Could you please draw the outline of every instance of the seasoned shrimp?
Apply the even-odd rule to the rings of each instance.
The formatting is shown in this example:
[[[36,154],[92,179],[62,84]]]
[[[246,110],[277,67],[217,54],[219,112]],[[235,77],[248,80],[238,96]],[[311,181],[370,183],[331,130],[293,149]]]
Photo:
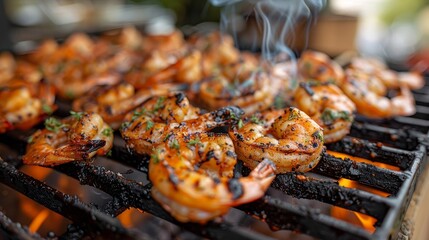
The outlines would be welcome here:
[[[268,160],[263,161],[251,172],[249,176],[236,179],[232,177],[236,159],[233,143],[229,137],[225,135],[200,133],[184,136],[171,135],[167,141],[154,150],[151,156],[149,168],[149,178],[153,184],[152,191],[152,196],[169,212],[180,222],[197,222],[204,224],[210,220],[227,213],[230,207],[253,201],[263,196],[274,178],[275,166]]]
[[[143,37],[143,42],[142,46],[143,46],[145,52],[148,52],[156,50],[158,51],[165,52],[175,51],[176,50],[184,47],[185,43],[185,42],[182,31],[176,30],[168,34],[148,35],[147,35]]]
[[[304,51],[298,61],[298,69],[300,74],[306,79],[314,79],[323,82],[332,82],[340,85],[344,77],[344,72],[340,65],[332,60],[325,54],[320,52],[312,51]]]
[[[59,96],[65,99],[74,99],[83,95],[93,88],[97,86],[104,85],[113,85],[118,83],[121,79],[119,74],[114,72],[110,72],[96,73],[88,75],[85,70],[85,66],[79,65],[74,65],[76,66],[69,67],[65,70],[59,74],[58,74],[54,83],[58,92]],[[83,67],[83,69],[80,68]]]
[[[181,93],[168,96],[159,96],[152,99],[142,105],[142,108],[136,110],[130,122],[126,122],[120,130],[123,137],[127,143],[127,145],[138,153],[143,154],[148,154],[152,151],[153,147],[165,141],[172,132],[182,131],[184,133],[189,134],[206,130],[225,125],[227,122],[237,118],[242,115],[242,111],[235,107],[228,107],[212,112],[201,115],[198,114],[199,110],[191,106],[187,98]]]
[[[0,83],[4,83],[11,79],[14,75],[15,67],[16,67],[16,63],[14,58],[11,53],[6,52],[4,52],[0,54]]]
[[[323,128],[324,141],[327,143],[338,141],[348,134],[354,118],[354,113],[356,110],[355,104],[335,85],[328,83],[323,84],[319,83],[301,83],[296,92],[294,98],[294,105],[307,114]]]
[[[23,81],[16,81],[9,81],[8,84],[1,87],[0,90],[0,110],[0,120],[3,124],[0,125],[0,133],[13,129],[25,130],[29,129],[44,119],[48,115],[52,113],[56,108],[55,103],[54,105],[55,97],[54,88],[48,84],[42,83],[31,83]]]
[[[113,131],[102,119],[99,115],[95,114],[81,113],[75,113],[74,115],[61,121],[54,118],[50,118],[45,121],[46,129],[39,130],[30,137],[26,153],[23,157],[24,164],[30,164],[46,166],[51,166],[58,165],[73,161],[77,161],[88,160],[97,154],[104,155],[110,151],[113,143]]]
[[[296,108],[291,108],[269,111],[264,113],[260,116],[256,115],[251,118],[248,122],[241,126],[240,124],[232,127],[229,134],[233,141],[238,158],[244,162],[247,167],[252,168],[256,167],[258,163],[267,158],[274,162],[277,168],[276,173],[283,173],[291,171],[308,171],[315,167],[319,161],[323,150],[323,135],[322,128],[306,114]]]
[[[258,111],[262,111],[269,108],[274,102],[275,96],[277,95],[282,83],[279,78],[271,78],[269,74],[261,71],[255,71],[244,81],[233,81],[221,76],[214,77],[207,79],[200,84],[198,95],[199,100],[204,108],[211,110],[230,105],[234,105],[243,109],[246,115],[250,115]]]
[[[165,88],[159,88],[147,89],[143,89],[136,91],[132,85],[123,82],[113,86],[100,86],[82,97],[74,100],[73,105],[73,110],[75,111],[94,112],[99,114],[113,129],[118,129],[127,114],[138,107],[151,97],[158,95],[163,95],[174,89],[171,85],[169,90],[166,85]]]
[[[217,31],[206,35],[200,36],[196,35],[192,36],[188,42],[197,49],[198,49],[203,53],[202,60],[202,67],[204,76],[209,76],[213,74],[213,70],[238,62],[240,58],[239,50],[234,47],[234,42],[231,36],[222,34]]]
[[[169,81],[173,81],[183,83],[190,83],[199,81],[202,77],[202,71],[200,62],[202,55],[198,50],[194,50],[177,60],[174,64],[170,65],[148,77],[145,83],[146,86],[151,86],[154,84],[161,83]]]
[[[424,86],[424,79],[419,73],[415,72],[405,72],[399,73],[395,71],[391,70],[380,60],[373,58],[353,58],[349,67],[358,70],[360,70],[369,75],[375,76],[382,80],[387,88],[398,88],[401,86],[406,86],[411,89],[418,89]]]
[[[349,69],[346,72],[346,78],[343,84],[340,86],[344,93],[355,103],[358,113],[359,113],[370,118],[390,118],[396,116],[406,116],[414,114],[416,109],[415,110],[414,98],[409,88],[405,86],[400,87],[396,96],[390,99],[371,90],[369,86],[370,78],[371,77],[357,70]]]

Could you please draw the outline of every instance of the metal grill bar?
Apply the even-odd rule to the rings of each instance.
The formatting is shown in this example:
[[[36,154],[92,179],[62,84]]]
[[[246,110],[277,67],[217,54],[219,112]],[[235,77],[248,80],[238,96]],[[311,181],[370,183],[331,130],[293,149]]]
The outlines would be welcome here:
[[[391,165],[399,167],[402,171],[410,168],[415,158],[415,153],[408,151],[384,146],[364,140],[346,137],[341,141],[333,143],[327,145],[328,149],[340,152],[374,161]]]
[[[43,239],[37,234],[33,234],[29,232],[27,228],[22,228],[21,224],[13,222],[12,220],[7,217],[4,213],[0,211],[0,231],[0,238],[3,239],[3,237],[7,237],[11,239],[14,238],[18,238],[24,240],[36,240]],[[3,230],[3,235],[2,233]]]
[[[254,232],[253,231],[250,235],[248,230],[235,227],[227,223],[212,223],[201,229],[201,225],[188,223],[188,224],[179,223],[166,212],[156,201],[151,198],[150,194],[151,184],[146,185],[142,185],[136,182],[128,180],[113,172],[105,169],[99,166],[95,166],[81,162],[74,162],[66,164],[54,168],[57,170],[64,173],[69,176],[78,179],[83,184],[89,185],[100,189],[118,199],[119,203],[128,206],[138,208],[144,211],[171,222],[199,235],[215,239],[222,239],[222,236],[232,236],[236,239],[263,239],[267,237]]]
[[[382,221],[389,208],[391,203],[390,200],[374,194],[359,190],[339,186],[337,182],[325,181],[313,179],[303,180],[299,173],[289,173],[277,176],[271,186],[276,189],[280,190],[285,193],[294,197],[299,198],[312,199],[344,208],[354,211],[363,213],[374,217],[378,220]]]
[[[358,190],[341,187],[336,182],[324,181],[313,179],[302,180],[299,173],[293,173],[278,176],[272,186],[273,187],[293,196],[299,198],[316,199],[320,201],[370,215],[382,222],[392,206],[392,200],[381,197],[377,195]],[[56,169],[79,180],[83,184],[87,184],[99,188],[115,197],[121,205],[136,207],[172,222],[184,226],[195,233],[196,226],[183,225],[178,223],[155,202],[149,196],[150,185],[145,186],[125,179],[113,172],[106,170],[102,167],[94,166],[80,162],[75,162],[56,167]],[[265,205],[260,208],[253,205],[251,213],[257,216],[264,216],[263,213],[275,217],[263,219],[282,229],[295,229],[306,228],[306,222],[295,225],[289,222],[276,221],[279,210],[283,215],[298,214],[299,218],[306,219],[308,214],[303,213],[312,212],[304,207],[299,209],[298,213],[288,208],[279,208],[277,200],[273,202],[267,197],[262,200]],[[139,169],[143,172],[147,172],[147,157],[143,156],[137,157],[129,151],[117,140],[114,147],[113,156],[117,162],[124,160],[126,164]],[[335,161],[341,169],[352,161],[342,160],[325,154],[322,159],[320,167],[316,167],[318,172],[333,177],[347,176],[353,179],[353,170],[339,175],[333,171],[327,173],[324,169],[329,161]],[[334,219],[334,222],[330,221],[316,224],[322,225],[328,229],[334,228],[343,234],[351,234],[355,237],[368,239],[368,233],[361,229],[366,234],[356,233],[344,233],[335,221],[341,222],[350,228],[349,224]],[[217,239],[218,235],[213,233],[221,229],[224,234],[237,234],[236,230],[231,233],[232,227],[213,226],[210,232],[210,228],[203,233],[199,229],[198,234],[207,236],[207,231]],[[383,169],[381,173],[396,177],[397,181],[402,183],[404,175],[400,173]],[[376,167],[363,163],[357,163],[361,170],[368,169],[379,171]],[[415,155],[407,151],[400,150],[399,153],[412,161]],[[350,144],[347,148],[358,142],[346,139],[342,145]],[[389,157],[385,152],[380,150],[382,154],[378,154],[384,159]],[[375,147],[370,143],[364,142],[366,147]],[[361,182],[371,185],[371,182],[365,180]],[[308,230],[311,235],[320,236]],[[122,156],[120,160],[115,158]],[[379,188],[385,188],[380,184]]]
[[[395,147],[408,150],[414,150],[418,144],[418,138],[415,136],[421,134],[410,134],[410,131],[406,131],[403,129],[394,129],[373,124],[369,123],[364,123],[354,122],[350,132],[350,136],[384,143],[389,145]],[[400,141],[397,140],[400,139]]]
[[[0,181],[10,187],[14,189],[54,211],[62,215],[75,222],[79,222],[86,223],[86,230],[89,232],[102,232],[118,238],[129,239],[134,239],[139,236],[132,234],[122,227],[118,220],[110,217],[102,213],[96,209],[83,203],[76,197],[65,194],[57,190],[52,188],[41,182],[19,171],[14,167],[5,162],[0,159]]]
[[[338,179],[341,178],[345,178],[357,181],[360,183],[376,188],[385,192],[393,194],[397,193],[406,177],[403,173],[386,169],[363,163],[353,161],[349,159],[340,159],[328,154],[324,154],[320,162],[312,171],[320,174]]]
[[[266,196],[264,198],[254,202],[240,206],[238,208],[257,217],[266,222],[272,227],[278,229],[291,229],[325,239],[371,239],[371,234],[363,229],[320,213],[317,209],[312,209],[304,207],[298,207],[287,204],[277,199]]]

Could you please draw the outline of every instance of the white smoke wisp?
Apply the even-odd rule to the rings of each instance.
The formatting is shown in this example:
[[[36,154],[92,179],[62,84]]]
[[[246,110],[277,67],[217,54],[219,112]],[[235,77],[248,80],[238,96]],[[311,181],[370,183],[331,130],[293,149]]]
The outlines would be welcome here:
[[[326,0],[209,0],[213,5],[222,7],[221,24],[220,29],[224,31],[229,28],[235,40],[237,40],[237,32],[234,25],[234,18],[241,15],[245,20],[248,15],[253,14],[262,33],[261,43],[259,48],[264,59],[274,64],[276,57],[280,54],[286,54],[294,63],[295,59],[295,55],[287,43],[287,39],[294,39],[294,31],[298,21],[305,20],[307,24],[306,27],[306,39],[307,41],[309,27],[317,17],[317,13],[325,6]]]

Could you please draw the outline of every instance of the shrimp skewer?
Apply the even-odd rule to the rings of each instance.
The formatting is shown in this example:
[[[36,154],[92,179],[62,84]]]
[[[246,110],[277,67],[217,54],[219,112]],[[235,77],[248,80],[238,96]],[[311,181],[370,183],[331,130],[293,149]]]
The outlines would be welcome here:
[[[327,143],[334,142],[339,140],[349,133],[354,118],[353,114],[356,110],[355,104],[335,85],[327,83],[323,84],[317,83],[301,83],[295,94],[294,99],[295,106],[305,112],[323,128],[324,140]]]
[[[275,166],[268,160],[263,161],[251,172],[249,176],[238,179],[231,178],[236,161],[233,143],[227,135],[216,135],[203,133],[181,136],[181,134],[171,136],[168,141],[156,148],[151,156],[149,168],[149,178],[153,184],[152,195],[160,204],[178,220],[182,222],[198,222],[203,224],[216,217],[227,213],[230,207],[253,201],[263,196],[274,178]]]
[[[104,155],[108,153],[113,144],[113,131],[102,119],[99,115],[95,114],[82,113],[78,113],[73,116],[67,118],[61,121],[51,118],[47,119],[45,122],[46,129],[36,131],[30,138],[26,153],[23,157],[24,164],[31,164],[45,166],[52,166],[62,164],[73,161],[81,161],[91,159],[95,154]]]
[[[305,113],[295,108],[287,108],[287,109],[267,111],[260,116],[255,116],[249,121],[242,126],[238,125],[231,128],[229,134],[233,141],[238,158],[243,161],[245,165],[251,168],[256,167],[258,163],[267,158],[274,162],[277,168],[276,173],[283,173],[291,171],[308,171],[315,167],[319,161],[323,150],[323,135],[322,128]]]

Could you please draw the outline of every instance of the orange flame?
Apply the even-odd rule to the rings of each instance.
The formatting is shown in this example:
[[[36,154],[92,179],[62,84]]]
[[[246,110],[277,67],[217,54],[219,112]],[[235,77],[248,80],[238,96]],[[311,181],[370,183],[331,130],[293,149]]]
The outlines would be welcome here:
[[[399,167],[390,165],[388,164],[377,162],[372,161],[364,158],[357,157],[342,153],[327,150],[327,153],[334,156],[342,159],[347,158],[357,162],[360,162],[376,166],[378,167],[387,169],[392,170],[399,171],[400,169]]]
[[[126,210],[117,217],[123,226],[127,228],[136,227],[144,221],[149,215],[139,210],[130,208]]]
[[[377,222],[377,219],[367,215],[360,213],[355,212],[342,208],[334,206],[331,211],[331,215],[334,217],[356,225],[361,226],[366,230],[372,234],[375,230],[374,224]],[[381,196],[387,197],[389,194],[381,191],[364,186],[354,181],[342,178],[338,181],[338,185],[343,186],[341,187],[355,188],[368,191]]]
[[[49,211],[46,209],[44,209],[36,216],[29,226],[29,230],[31,233],[35,233],[40,227],[49,215]]]
[[[370,216],[352,211],[342,208],[334,206],[331,211],[331,215],[337,218],[362,227],[369,232],[372,233],[376,230],[374,225],[377,221],[376,219]],[[332,155],[339,158],[343,159],[348,158],[354,161],[364,163],[391,170],[400,171],[399,167],[393,166],[388,164],[376,162],[366,159],[349,155],[347,154],[331,151],[328,150],[327,152]],[[339,186],[358,189],[366,191],[383,197],[387,197],[390,195],[388,193],[363,185],[349,179],[341,178],[338,182]]]

